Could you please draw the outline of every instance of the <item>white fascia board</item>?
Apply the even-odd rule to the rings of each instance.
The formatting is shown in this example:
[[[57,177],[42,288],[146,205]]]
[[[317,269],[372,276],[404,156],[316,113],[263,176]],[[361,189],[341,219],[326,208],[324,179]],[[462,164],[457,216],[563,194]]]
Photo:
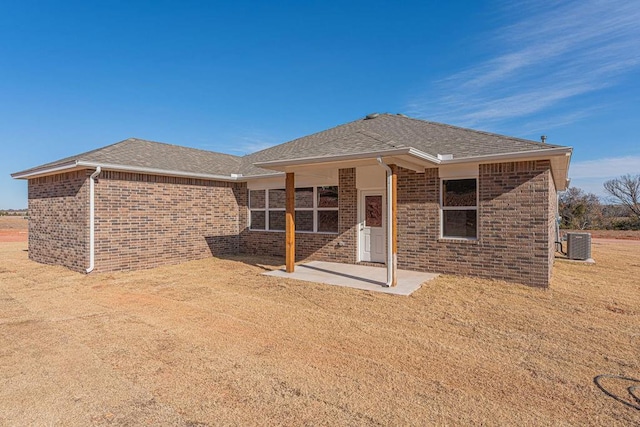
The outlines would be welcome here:
[[[534,159],[544,159],[563,155],[570,156],[572,152],[572,147],[559,147],[540,150],[534,150],[485,155],[456,158],[449,160],[440,160],[440,164],[451,164],[471,162],[483,163],[492,162],[498,160]]]
[[[239,182],[246,182],[254,180],[267,179],[277,177],[284,177],[286,174],[283,172],[275,172],[277,173],[273,173],[261,175],[245,175],[238,179]]]
[[[99,166],[104,170],[151,174],[189,178],[196,178],[226,181],[243,181],[250,177],[237,176],[196,173],[158,169],[114,164],[80,161],[75,160],[66,163],[44,168],[36,168],[11,174],[14,179],[29,179],[59,173],[87,168],[94,169]]]
[[[572,147],[560,147],[558,148],[552,148],[541,150],[534,150],[493,155],[478,156],[445,160],[440,161],[442,165],[452,164],[473,163],[488,163],[501,161],[534,160],[545,160],[547,159],[551,161],[551,171],[555,185],[558,191],[562,191],[567,186],[566,181],[568,177],[568,168],[572,152]]]
[[[78,163],[76,160],[64,163],[49,167],[38,167],[15,173],[11,174],[12,178],[17,179],[26,179],[33,178],[41,176],[53,174],[78,168]]]
[[[408,153],[408,154],[412,156],[429,162],[435,164],[441,164],[443,161],[437,157],[428,154],[416,149],[412,148],[411,147]]]
[[[409,154],[413,149],[409,147],[397,149],[385,150],[371,152],[357,153],[334,156],[308,157],[288,160],[279,160],[254,163],[254,166],[266,169],[279,170],[286,167],[322,163],[329,163],[353,160],[376,158],[380,156],[391,156],[396,155]]]
[[[572,151],[572,147],[564,147],[495,154],[455,158],[448,160],[438,158],[411,147],[397,149],[376,151],[335,156],[312,157],[300,158],[288,160],[278,160],[254,163],[255,167],[260,167],[266,169],[278,170],[290,166],[297,166],[309,164],[338,162],[348,160],[364,159],[402,155],[409,155],[436,165],[476,162],[477,163],[484,163],[499,160],[530,159],[539,159],[548,158],[554,156],[565,155],[569,156]]]
[[[221,175],[197,173],[150,168],[112,164],[88,162],[84,162],[77,162],[79,166],[90,168],[94,168],[99,166],[104,170],[110,170],[117,171],[138,173],[180,177],[191,178],[196,178],[216,180],[227,181],[238,181],[240,177],[228,175]]]

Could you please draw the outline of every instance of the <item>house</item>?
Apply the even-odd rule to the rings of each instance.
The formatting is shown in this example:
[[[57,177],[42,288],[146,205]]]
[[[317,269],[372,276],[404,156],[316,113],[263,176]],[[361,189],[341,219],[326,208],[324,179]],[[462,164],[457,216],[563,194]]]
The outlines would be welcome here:
[[[394,268],[479,276],[548,287],[554,258],[557,191],[566,189],[571,148],[462,128],[390,114],[373,114],[358,120],[241,157],[137,139],[132,139],[13,174],[13,178],[28,179],[30,259],[41,263],[61,265],[80,272],[140,269],[217,255],[246,254],[285,256],[289,272],[297,260],[310,259],[350,263],[377,263],[388,265],[390,286],[394,283]]]

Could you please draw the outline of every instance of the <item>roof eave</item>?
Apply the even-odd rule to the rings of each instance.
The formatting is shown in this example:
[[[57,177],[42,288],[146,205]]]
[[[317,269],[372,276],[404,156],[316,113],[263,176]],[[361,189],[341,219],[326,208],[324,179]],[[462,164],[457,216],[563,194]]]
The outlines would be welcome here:
[[[569,183],[568,173],[570,161],[573,149],[572,147],[556,147],[548,149],[523,151],[521,152],[504,153],[493,155],[477,156],[447,160],[442,160],[441,164],[482,163],[491,163],[501,161],[524,160],[538,160],[549,159],[551,162],[551,171],[556,189],[558,191],[563,191],[568,187]]]
[[[77,165],[89,168],[95,168],[99,166],[104,170],[149,174],[167,176],[190,178],[196,178],[226,181],[237,181],[241,178],[243,178],[241,174],[225,175],[209,174],[170,170],[154,168],[132,166],[94,162],[89,162],[79,161]]]
[[[104,170],[150,174],[188,178],[205,179],[223,181],[243,181],[247,178],[239,174],[227,175],[209,174],[151,168],[113,164],[98,162],[91,162],[74,160],[66,163],[44,168],[35,168],[11,174],[14,179],[31,179],[44,176],[72,171],[73,170],[90,169],[94,169],[99,166]]]
[[[51,166],[45,167],[39,167],[33,168],[18,172],[12,173],[11,177],[15,179],[28,179],[35,178],[41,176],[49,175],[57,173],[61,173],[69,170],[78,168],[78,162],[75,160]]]
[[[405,147],[395,149],[356,153],[331,156],[308,157],[285,160],[279,160],[254,163],[254,166],[271,170],[282,171],[288,167],[327,163],[333,163],[363,159],[370,159],[378,157],[382,157],[402,155],[411,155],[433,163],[439,163],[438,159],[411,147]]]
[[[550,149],[532,150],[485,155],[454,158],[449,160],[442,160],[440,164],[449,164],[477,162],[484,163],[492,162],[502,160],[531,159],[542,158],[546,158],[558,156],[570,156],[572,152],[572,147],[555,147]]]

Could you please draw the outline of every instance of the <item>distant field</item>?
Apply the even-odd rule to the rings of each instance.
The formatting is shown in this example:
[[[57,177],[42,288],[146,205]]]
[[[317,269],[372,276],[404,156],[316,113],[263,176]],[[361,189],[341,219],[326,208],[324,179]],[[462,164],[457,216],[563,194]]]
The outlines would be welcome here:
[[[638,240],[640,240],[640,230],[585,230],[592,234],[592,238],[611,239]]]
[[[5,230],[10,229],[26,230],[28,227],[28,220],[21,216],[0,216],[0,230],[5,229]]]
[[[20,216],[0,216],[0,242],[22,242],[28,240],[28,220]]]
[[[555,264],[551,289],[542,290],[496,281],[441,275],[407,298],[265,276],[260,273],[273,267],[260,258],[207,259],[136,272],[85,275],[28,261],[25,242],[0,243],[0,425],[177,425],[186,426],[231,425],[589,425],[623,426],[640,425],[640,412],[607,396],[594,385],[594,376],[606,373],[638,378],[640,374],[640,241],[593,241],[594,266],[561,260]],[[634,403],[626,388],[638,383],[609,378],[603,385],[627,402]]]

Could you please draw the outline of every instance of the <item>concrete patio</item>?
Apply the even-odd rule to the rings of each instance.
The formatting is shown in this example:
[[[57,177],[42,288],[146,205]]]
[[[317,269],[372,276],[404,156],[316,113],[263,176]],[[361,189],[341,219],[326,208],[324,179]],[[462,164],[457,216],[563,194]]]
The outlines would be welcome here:
[[[312,261],[302,264],[296,265],[294,273],[287,273],[282,269],[263,273],[266,275],[331,285],[347,287],[369,291],[408,296],[420,288],[422,284],[438,276],[438,274],[418,272],[406,270],[397,270],[397,287],[385,287],[387,271],[385,267],[377,267],[317,261]]]

